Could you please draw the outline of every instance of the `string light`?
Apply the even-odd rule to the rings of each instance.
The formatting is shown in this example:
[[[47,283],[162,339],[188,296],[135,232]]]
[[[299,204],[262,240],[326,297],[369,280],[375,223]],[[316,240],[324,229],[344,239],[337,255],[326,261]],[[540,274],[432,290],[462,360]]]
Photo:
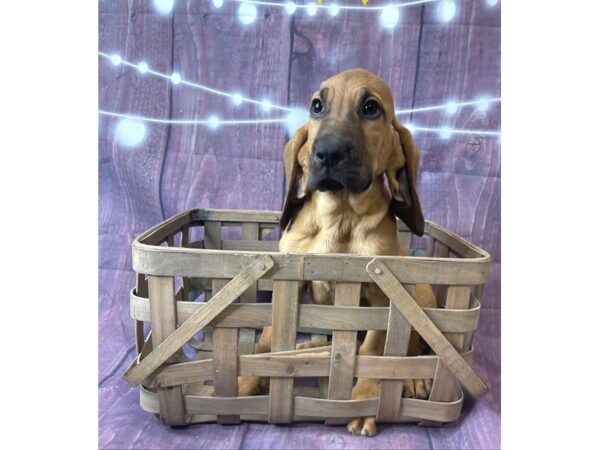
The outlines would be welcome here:
[[[296,12],[297,8],[295,3],[290,1],[286,3],[285,8],[286,11],[288,15],[292,15]]]
[[[314,16],[317,12],[317,5],[314,3],[309,3],[306,8],[308,16]]]
[[[477,110],[484,112],[488,110],[490,102],[491,101],[484,97],[477,100],[476,106]]]
[[[452,133],[450,128],[446,126],[444,127],[442,127],[439,131],[440,137],[443,139],[448,139],[451,137]]]
[[[380,20],[381,24],[384,28],[391,29],[395,27],[399,20],[400,16],[400,11],[397,7],[391,6],[387,6],[381,11]]]
[[[180,74],[176,72],[170,75],[155,71],[150,69],[146,63],[135,64],[122,59],[119,55],[111,55],[102,52],[98,52],[99,55],[112,61],[115,56],[118,56],[121,64],[129,67],[136,68],[141,72],[140,66],[144,65],[145,72],[155,76],[169,80],[177,84],[184,85],[205,91],[213,94],[230,98],[236,106],[246,103],[260,105],[262,110],[267,111],[274,109],[290,112],[294,112],[293,108],[275,104],[266,99],[258,100],[244,97],[239,93],[230,93],[196,83],[190,82],[181,78]],[[448,114],[452,114],[456,113],[457,109],[464,106],[475,106],[482,111],[488,109],[490,104],[501,101],[501,97],[493,98],[489,98],[483,97],[477,100],[461,102],[459,103],[451,101],[446,104],[405,109],[395,111],[395,115],[400,115],[439,110],[445,110]]]
[[[242,104],[243,98],[240,93],[236,93],[232,95],[232,100],[234,104],[234,105],[238,106]]]
[[[340,5],[338,9],[343,10],[362,11],[367,12],[380,11],[389,7],[400,8],[420,5],[433,2],[438,2],[442,0],[416,0],[400,3],[393,3],[388,5],[378,6]],[[245,3],[254,5],[280,7],[286,7],[287,3],[282,3],[258,0],[232,0],[236,2]],[[325,8],[329,8],[329,5],[310,3],[308,4],[295,4],[296,8],[309,8],[311,4],[315,6],[318,9]]]
[[[439,3],[437,10],[438,16],[442,22],[448,22],[453,19],[456,13],[456,5],[454,1],[444,0]]]
[[[117,134],[119,139],[131,146],[141,142],[145,136],[146,131],[143,122],[168,125],[204,125],[215,129],[222,125],[254,125],[284,123],[289,135],[293,135],[298,128],[305,124],[309,117],[307,111],[296,109],[286,117],[266,119],[250,119],[220,120],[215,116],[211,116],[207,119],[163,119],[137,115],[126,114],[103,110],[97,111],[101,115],[124,119],[119,122]],[[500,136],[500,131],[486,130],[453,129],[446,126],[440,128],[430,127],[420,127],[410,122],[403,124],[412,134],[423,131],[437,133],[446,138],[458,134],[463,134],[489,136]]]
[[[262,110],[266,112],[270,111],[272,107],[272,102],[266,99],[261,102],[261,104]]]
[[[230,93],[211,87],[197,83],[191,82],[184,79],[179,74],[179,84],[183,85],[221,96],[231,98],[235,105],[238,100],[240,103],[248,103],[262,106],[264,101],[244,97],[237,93]],[[172,74],[170,75],[147,68],[147,73],[160,78],[170,81],[172,81]],[[291,108],[281,105],[271,104],[271,108],[284,111],[291,112]],[[125,60],[121,60],[122,65],[138,69],[138,65]],[[98,56],[112,60],[111,55],[103,52],[98,52]]]
[[[243,2],[238,9],[238,17],[241,23],[245,25],[251,24],[256,20],[257,14],[257,10],[256,6],[252,3],[248,2]]]
[[[208,120],[208,124],[210,128],[214,129],[218,128],[219,124],[220,123],[218,118],[215,116],[210,116]]]
[[[172,10],[174,6],[174,0],[155,0],[153,1],[154,7],[157,11],[158,12],[163,15],[169,14]]]
[[[458,106],[456,102],[452,101],[450,101],[446,106],[445,110],[447,114],[452,115],[456,113],[458,109]]]
[[[400,8],[420,5],[435,2],[440,2],[437,10],[438,16],[442,22],[448,22],[456,16],[456,3],[452,0],[416,0],[377,6],[339,5],[335,4],[325,5],[312,2],[305,4],[297,4],[293,1],[281,2],[254,0],[233,0],[241,4],[238,9],[238,18],[243,25],[249,25],[255,22],[258,14],[257,5],[284,8],[288,15],[292,15],[299,9],[305,8],[308,16],[312,17],[322,8],[328,9],[329,15],[334,18],[342,10],[368,12],[375,12],[380,11],[380,22],[384,28],[391,29],[398,24],[400,17]],[[166,15],[173,11],[175,0],[153,0],[154,8],[159,14]],[[225,0],[212,0],[213,7],[219,9],[223,7]],[[486,0],[488,5],[495,6],[499,0]]]
[[[445,110],[449,114],[454,114],[459,107],[468,106],[476,106],[478,109],[483,108],[487,109],[491,103],[500,102],[502,98],[498,97],[499,98],[483,98],[476,100],[472,101],[468,101],[457,103],[453,101],[443,105],[436,105],[432,106],[420,107],[410,109],[398,110],[395,111],[396,115],[401,115],[413,113],[432,111],[439,110]]]
[[[103,110],[97,111],[101,115],[125,119],[130,119],[135,121],[171,125],[210,125],[216,123],[212,116],[207,119],[163,119],[137,115],[126,114]],[[226,120],[220,120],[215,117],[218,125],[248,125],[261,124],[282,123],[287,121],[287,118],[259,119]]]
[[[383,27],[389,29],[393,28],[398,24],[400,17],[400,9],[407,7],[420,5],[433,2],[440,2],[444,4],[439,10],[440,17],[444,22],[448,22],[455,16],[456,8],[455,2],[450,0],[415,0],[402,3],[394,3],[386,5],[375,6],[357,5],[317,4],[312,2],[305,4],[298,4],[292,1],[284,2],[277,2],[257,0],[233,0],[241,3],[238,13],[241,22],[246,25],[252,23],[256,18],[256,6],[267,6],[284,8],[288,15],[293,15],[299,9],[305,9],[308,16],[312,17],[317,14],[319,9],[327,9],[330,16],[334,17],[338,15],[340,11],[380,12],[380,22]],[[241,12],[243,5],[245,9],[244,18],[242,18]],[[250,5],[254,8],[246,10]]]
[[[493,7],[497,5],[498,4],[498,0],[486,0],[486,2],[488,6]]]
[[[115,137],[119,143],[126,147],[135,147],[142,143],[146,134],[146,127],[142,121],[132,118],[125,118],[118,123],[115,132]]]
[[[118,66],[120,65],[122,61],[121,56],[117,54],[113,54],[110,58],[111,61],[114,66]]]
[[[137,67],[138,67],[138,71],[142,74],[145,74],[148,70],[148,64],[144,62],[140,62]]]
[[[412,128],[416,131],[422,131],[440,133],[449,133],[450,135],[459,134],[479,135],[486,136],[500,136],[501,132],[492,130],[481,130],[459,129],[452,129],[448,127],[437,128],[431,127],[423,127],[415,126]]]
[[[340,7],[335,3],[333,3],[328,6],[328,12],[331,17],[333,17],[337,16],[340,11]]]
[[[173,72],[170,77],[171,81],[174,85],[179,85],[177,84],[181,83],[181,77],[179,73],[177,72]]]

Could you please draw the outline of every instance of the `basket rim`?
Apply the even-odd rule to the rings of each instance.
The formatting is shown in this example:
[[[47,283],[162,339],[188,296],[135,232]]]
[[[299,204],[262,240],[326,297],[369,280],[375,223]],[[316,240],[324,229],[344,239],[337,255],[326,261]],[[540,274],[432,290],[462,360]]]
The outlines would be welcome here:
[[[168,255],[175,257],[181,256],[200,257],[235,257],[247,260],[252,257],[267,256],[292,260],[300,260],[307,258],[333,262],[344,261],[350,258],[358,263],[366,265],[375,258],[388,262],[394,262],[402,264],[434,264],[441,268],[452,265],[466,269],[475,265],[481,270],[477,281],[469,284],[485,284],[491,262],[491,254],[451,231],[429,220],[425,220],[425,233],[441,241],[451,242],[460,246],[471,255],[460,258],[453,257],[362,255],[343,253],[288,253],[269,251],[231,250],[172,247],[161,246],[160,243],[164,242],[164,234],[176,232],[186,226],[200,226],[206,221],[217,221],[234,223],[251,222],[272,225],[277,228],[280,212],[274,211],[210,209],[193,208],[174,215],[137,236],[132,243],[133,268],[139,274],[173,276],[185,274],[163,273],[156,268],[165,264],[157,260]],[[408,230],[399,220],[399,231]]]

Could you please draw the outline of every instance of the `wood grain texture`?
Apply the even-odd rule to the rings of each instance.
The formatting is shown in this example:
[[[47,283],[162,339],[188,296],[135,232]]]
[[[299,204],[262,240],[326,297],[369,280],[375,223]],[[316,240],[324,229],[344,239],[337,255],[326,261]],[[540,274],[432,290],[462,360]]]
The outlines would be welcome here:
[[[276,281],[274,285],[272,302],[273,306],[272,333],[271,350],[275,352],[295,349],[296,337],[298,306],[299,285],[298,281]],[[288,423],[292,422],[294,405],[293,391],[294,379],[290,378],[271,377],[269,396],[268,415],[270,423]]]
[[[190,207],[211,206],[224,208],[244,206],[248,209],[278,209],[283,195],[283,165],[279,156],[285,140],[285,129],[279,124],[230,126],[215,132],[206,127],[173,127],[170,133],[161,194],[168,214]],[[228,2],[217,11],[210,2],[187,1],[184,6],[185,14],[174,15],[174,26],[177,31],[174,37],[174,66],[188,79],[226,91],[239,92],[250,98],[267,98],[275,104],[287,104],[289,63],[291,47],[289,26],[291,19],[286,15],[272,13],[271,8],[258,8],[259,18],[249,27],[242,26],[237,17],[237,2]],[[220,118],[269,117],[282,117],[287,113],[275,110],[265,115],[258,106],[250,105],[234,106],[229,98],[211,95],[197,90],[176,89],[173,94],[173,106],[170,113],[173,118],[206,117],[216,113]]]
[[[400,311],[403,315],[456,377],[464,388],[472,395],[477,398],[481,396],[487,391],[487,387],[468,364],[435,326],[407,291],[392,274],[387,266],[381,260],[375,259],[366,269],[390,300]]]
[[[237,380],[238,374],[238,330],[235,328],[223,328],[217,327],[213,329],[213,349],[212,353],[213,359],[213,372],[214,378],[215,396],[224,397],[238,397],[238,384]],[[219,424],[236,424],[240,423],[240,415],[232,414],[230,415],[218,415],[217,420]],[[212,281],[212,288],[214,293],[218,292],[227,284],[227,280],[222,280],[216,279]]]
[[[125,373],[124,377],[126,381],[132,385],[138,385],[190,339],[209,323],[229,304],[233,302],[250,284],[260,277],[273,266],[273,260],[267,256],[256,260],[244,269],[214,296],[208,304],[208,307],[198,311],[191,316],[178,328],[174,331],[155,348],[152,353],[131,370]]]
[[[334,331],[332,335],[332,345],[329,378],[328,385],[327,398],[333,400],[347,400],[351,398],[354,377],[354,369],[356,360],[357,340],[357,331]],[[358,306],[360,302],[361,283],[337,283],[335,289],[335,297],[334,304],[337,306]],[[331,420],[326,420],[327,425],[339,424],[344,422],[344,418]]]
[[[390,33],[380,31],[377,15],[341,13],[333,23],[327,14],[285,16],[279,8],[259,7],[259,19],[251,28],[236,23],[236,3],[228,2],[219,10],[212,9],[210,2],[176,1],[174,17],[156,15],[151,1],[99,1],[99,50],[119,53],[134,61],[146,59],[151,66],[167,73],[178,69],[172,62],[186,58],[194,72],[190,78],[203,82],[207,73],[220,88],[250,90],[253,96],[275,93],[283,103],[305,106],[315,87],[334,71],[360,65],[379,73],[390,82],[398,108],[445,103],[448,99],[467,100],[482,93],[500,93],[500,1],[495,8],[477,0],[456,2],[460,13],[450,24],[441,24],[434,16],[434,5],[404,9],[400,26]],[[279,156],[286,134],[278,127],[276,139],[264,128],[233,127],[209,134],[203,128],[151,126],[144,146],[131,152],[114,143],[115,120],[100,117],[99,148],[100,299],[99,308],[100,347],[99,352],[100,448],[166,447],[193,448],[282,448],[286,442],[299,442],[307,448],[331,446],[363,447],[365,438],[344,435],[341,431],[313,424],[284,428],[256,425],[223,429],[217,425],[204,424],[201,435],[176,435],[156,425],[154,418],[131,406],[138,403],[138,390],[129,390],[119,378],[132,356],[131,318],[124,304],[135,277],[131,271],[130,242],[135,235],[162,219],[160,200],[167,214],[193,205],[245,208],[251,203],[258,208],[278,209],[282,203],[283,169],[275,159],[262,160],[243,157],[250,152],[254,158]],[[417,133],[415,139],[423,154],[419,191],[425,215],[489,250],[494,259],[485,293],[479,327],[475,337],[475,366],[492,390],[465,413],[459,427],[436,429],[379,426],[382,432],[369,443],[378,448],[500,448],[500,359],[500,146],[498,140],[474,136],[440,140],[435,134]],[[99,107],[162,117],[207,117],[216,98],[178,87],[177,98],[193,97],[184,107],[174,103],[169,83],[99,61]],[[468,108],[453,116],[420,113],[402,120],[424,125],[493,128],[500,127],[499,107],[484,114]],[[233,109],[226,102],[215,104],[214,113],[224,112],[227,117],[251,117],[256,112],[245,108]],[[266,64],[281,72],[261,89],[259,78]],[[272,34],[276,41],[268,44],[271,48],[288,54],[279,60],[260,47],[267,42],[263,35]],[[198,37],[209,20],[215,26],[202,33],[202,41],[189,37],[191,27]],[[171,132],[185,134],[185,138],[172,138],[165,158],[166,143]],[[434,29],[447,30],[441,39],[432,35]],[[242,51],[228,50],[247,39]],[[404,24],[415,26],[409,34],[402,30]],[[254,28],[269,14],[265,27]],[[178,45],[173,53],[173,35],[177,35]],[[377,41],[386,45],[381,51],[373,43]],[[277,24],[276,20],[285,21],[289,28]],[[189,9],[197,17],[185,17]],[[226,37],[231,32],[239,42]],[[423,11],[425,26],[419,23]]]
[[[438,363],[429,399],[435,401],[451,401],[458,389],[458,385],[450,370],[440,360]],[[445,304],[445,308],[459,309],[468,307],[470,299],[471,290],[470,286],[450,286],[447,290],[447,296]],[[448,340],[459,352],[463,352],[464,334],[445,334]],[[422,425],[441,425],[434,422],[423,422]]]
[[[151,339],[153,348],[157,347],[172,333],[176,330],[177,322],[175,303],[174,280],[168,277],[157,277],[151,276],[148,280],[148,288],[150,300],[152,323],[152,330]],[[171,425],[186,425],[188,420],[186,413],[182,389],[181,387],[170,387],[158,390],[158,394],[160,409],[160,418],[163,423]],[[180,356],[176,354],[166,360],[165,363],[177,363]]]
[[[164,218],[160,196],[160,176],[168,135],[167,127],[150,127],[143,151],[133,151],[118,144],[113,137],[118,120],[99,116],[99,177],[102,181],[99,198],[99,229],[101,234],[108,233],[139,232],[151,226]],[[148,2],[136,0],[118,12],[101,13],[99,20],[99,49],[109,53],[118,52],[123,58],[135,61],[141,57],[145,58],[156,70],[171,73],[173,29],[172,22],[153,14],[137,14]],[[171,106],[170,85],[163,80],[155,78],[142,78],[134,71],[125,67],[114,67],[109,60],[99,58],[99,105],[101,109],[164,117],[168,117]]]
[[[411,325],[404,317],[393,303],[390,302],[388,324],[386,336],[386,341],[384,349],[384,356],[406,356],[412,329]],[[404,385],[403,381],[382,380],[380,386],[379,399],[376,420],[384,422],[397,420],[401,415],[402,394]],[[409,286],[406,290],[414,292],[414,286]]]
[[[387,307],[344,307],[304,304],[299,306],[298,330],[305,332],[329,332],[334,330],[343,331],[376,330],[383,330],[387,329],[389,311]],[[247,304],[241,305],[233,304],[226,307],[224,311],[208,325],[229,328],[249,327],[260,328],[272,324],[272,304]],[[481,307],[477,301],[470,310],[422,309],[427,315],[442,332],[453,333],[462,333],[476,330]],[[149,300],[138,297],[130,293],[130,316],[139,321],[149,321],[150,315]],[[206,308],[207,304],[192,302],[177,302],[177,309],[178,319],[180,323],[186,320],[197,311]]]

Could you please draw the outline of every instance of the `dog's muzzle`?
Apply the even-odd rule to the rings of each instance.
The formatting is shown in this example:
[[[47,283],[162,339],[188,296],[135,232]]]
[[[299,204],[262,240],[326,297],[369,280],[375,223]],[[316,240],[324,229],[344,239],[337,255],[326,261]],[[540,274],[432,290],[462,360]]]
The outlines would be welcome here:
[[[314,142],[309,163],[309,189],[323,191],[338,191],[345,188],[354,193],[358,193],[367,189],[371,182],[370,174],[364,168],[364,163],[360,152],[357,148],[353,139],[341,134],[331,132],[318,137]]]

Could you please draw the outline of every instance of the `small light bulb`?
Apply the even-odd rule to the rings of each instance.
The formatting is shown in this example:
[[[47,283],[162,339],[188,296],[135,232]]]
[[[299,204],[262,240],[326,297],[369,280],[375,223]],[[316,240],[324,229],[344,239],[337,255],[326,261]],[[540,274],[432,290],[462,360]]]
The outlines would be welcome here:
[[[447,114],[452,115],[456,113],[458,109],[458,105],[455,102],[451,101],[446,105],[446,109],[445,110]]]
[[[138,120],[129,118],[124,118],[118,123],[115,134],[117,141],[122,145],[126,147],[134,147],[138,145],[143,141],[146,134],[146,128],[144,123]]]
[[[218,128],[220,123],[219,119],[215,116],[211,116],[208,121],[209,127],[212,129],[216,129]]]
[[[241,23],[245,25],[252,24],[256,20],[257,14],[257,9],[255,5],[249,3],[243,2],[238,9],[238,17]]]
[[[440,136],[443,139],[448,139],[451,137],[452,133],[451,129],[448,127],[443,127],[439,130]]]
[[[160,14],[165,15],[171,12],[174,6],[174,0],[154,0],[154,7]]]
[[[498,4],[498,0],[486,0],[487,5],[491,7],[496,6]]]
[[[295,12],[297,8],[296,4],[293,2],[290,1],[286,3],[285,8],[286,11],[288,15],[293,15]]]
[[[394,28],[397,24],[399,20],[400,16],[400,12],[398,8],[390,5],[385,7],[381,12],[380,19],[381,25],[385,28],[390,29]]]
[[[410,135],[414,135],[416,131],[416,128],[414,124],[412,123],[406,123],[402,125],[412,134]]]
[[[241,95],[242,94],[236,93],[232,95],[232,100],[234,104],[234,105],[238,106],[242,104],[243,99]]]
[[[140,62],[137,67],[138,67],[138,71],[142,74],[145,74],[148,70],[148,64],[144,62]]]
[[[442,0],[438,5],[437,12],[439,19],[443,22],[448,22],[453,19],[456,13],[456,5],[454,1],[448,0]]]
[[[317,6],[315,3],[311,3],[307,5],[306,9],[309,16],[314,16],[317,12]]]
[[[181,77],[179,73],[177,72],[173,72],[170,77],[172,83],[175,85],[179,84],[181,81]]]
[[[476,108],[478,110],[484,112],[489,108],[489,100],[486,98],[482,98],[478,100],[477,99]]]
[[[270,110],[272,106],[272,102],[266,99],[261,102],[261,104],[262,110],[266,112]]]
[[[114,66],[118,66],[121,64],[122,60],[121,56],[117,54],[113,54],[110,58],[111,61]]]
[[[212,0],[212,2],[215,8],[219,9],[220,8],[223,6],[224,0]]]
[[[333,3],[331,4],[330,4],[328,8],[328,12],[331,17],[333,17],[337,16],[340,10],[339,6],[337,4]]]

